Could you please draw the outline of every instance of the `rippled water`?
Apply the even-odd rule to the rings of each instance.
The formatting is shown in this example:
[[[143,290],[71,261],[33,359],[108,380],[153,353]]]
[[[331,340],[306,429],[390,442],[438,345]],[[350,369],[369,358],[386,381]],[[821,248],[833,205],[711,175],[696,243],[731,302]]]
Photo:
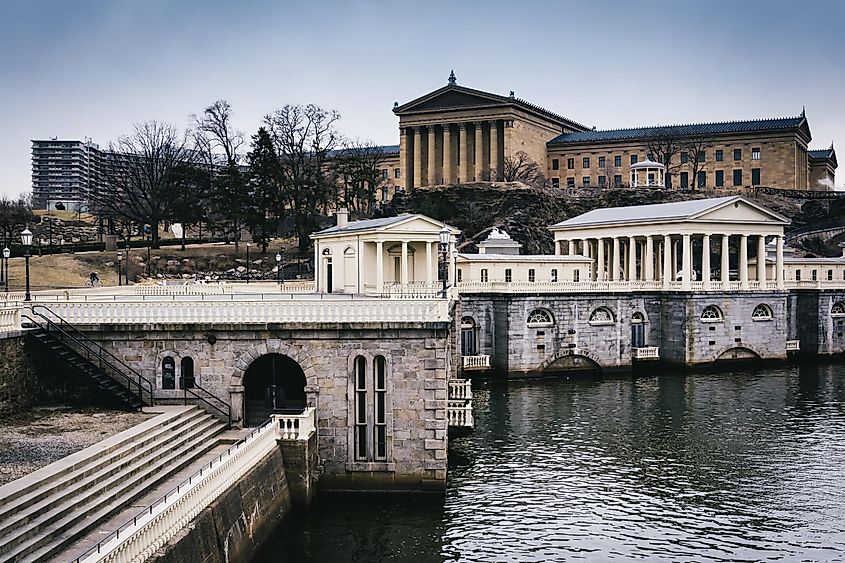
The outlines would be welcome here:
[[[297,515],[271,540],[259,561],[563,561],[567,560],[730,561],[845,561],[845,365],[793,367],[728,373],[530,381],[475,390],[476,432],[451,443],[447,495],[434,497],[323,496],[309,513]]]

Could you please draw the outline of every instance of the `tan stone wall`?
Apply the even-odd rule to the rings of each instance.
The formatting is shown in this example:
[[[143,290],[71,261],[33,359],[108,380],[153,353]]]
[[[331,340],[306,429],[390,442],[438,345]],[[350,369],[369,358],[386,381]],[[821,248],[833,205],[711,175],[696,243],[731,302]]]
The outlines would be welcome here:
[[[831,190],[835,182],[835,172],[826,162],[809,166],[809,189],[815,191],[826,191]]]

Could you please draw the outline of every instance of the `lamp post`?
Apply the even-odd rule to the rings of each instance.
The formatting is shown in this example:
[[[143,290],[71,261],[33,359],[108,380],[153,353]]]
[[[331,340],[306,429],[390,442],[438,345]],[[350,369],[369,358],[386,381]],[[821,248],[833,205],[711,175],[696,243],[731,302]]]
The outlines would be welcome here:
[[[5,278],[4,276],[5,284],[5,293],[9,291],[8,266],[8,262],[11,252],[8,247],[4,247],[2,253],[4,264],[3,264],[5,271]]]
[[[458,253],[457,249],[452,251],[452,255],[453,269],[454,275],[452,281],[452,287],[457,287],[458,276],[457,261]]]
[[[246,244],[246,275],[247,273],[246,281],[247,285],[250,281],[250,267],[249,250],[251,245],[248,241]]]
[[[25,289],[25,297],[24,301],[31,301],[30,288],[30,274],[29,261],[31,257],[30,250],[33,236],[31,231],[26,227],[21,234],[21,241],[25,248],[25,278],[26,282]]]
[[[123,257],[122,253],[119,249],[117,252],[117,265],[118,281],[118,285],[122,287],[122,261]]]
[[[277,264],[277,280],[280,286],[281,286],[283,282],[282,267],[282,256],[280,252],[275,255],[275,259]]]
[[[130,246],[127,240],[126,251],[126,257],[124,277],[125,285],[129,286],[129,268],[130,262],[129,258]]]
[[[451,235],[449,228],[445,226],[439,231],[439,265],[440,275],[442,282],[442,294],[445,299],[447,288],[447,275],[448,253],[448,248]]]

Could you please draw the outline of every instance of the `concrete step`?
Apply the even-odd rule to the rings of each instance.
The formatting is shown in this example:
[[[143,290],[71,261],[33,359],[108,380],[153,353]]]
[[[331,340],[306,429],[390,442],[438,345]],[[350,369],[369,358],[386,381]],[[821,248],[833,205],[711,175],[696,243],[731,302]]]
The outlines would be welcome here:
[[[142,445],[128,444],[113,451],[111,463],[103,465],[95,462],[85,465],[65,477],[66,485],[60,488],[50,487],[51,493],[37,495],[41,499],[22,510],[9,515],[8,521],[1,519],[4,532],[0,533],[0,558],[15,561],[40,561],[50,557],[84,534],[99,521],[121,510],[126,503],[130,502],[209,449],[217,444],[217,437],[225,428],[225,424],[193,406],[172,419],[169,424],[155,430],[155,438],[139,435],[137,440]],[[98,469],[94,470],[88,465],[95,465]]]

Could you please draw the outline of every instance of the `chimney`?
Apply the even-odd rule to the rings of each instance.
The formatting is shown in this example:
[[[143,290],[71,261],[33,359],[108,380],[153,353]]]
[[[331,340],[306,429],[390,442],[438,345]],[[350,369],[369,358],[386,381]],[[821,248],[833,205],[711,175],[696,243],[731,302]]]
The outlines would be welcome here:
[[[337,227],[341,229],[347,228],[348,224],[348,211],[345,207],[337,210],[336,215]]]

